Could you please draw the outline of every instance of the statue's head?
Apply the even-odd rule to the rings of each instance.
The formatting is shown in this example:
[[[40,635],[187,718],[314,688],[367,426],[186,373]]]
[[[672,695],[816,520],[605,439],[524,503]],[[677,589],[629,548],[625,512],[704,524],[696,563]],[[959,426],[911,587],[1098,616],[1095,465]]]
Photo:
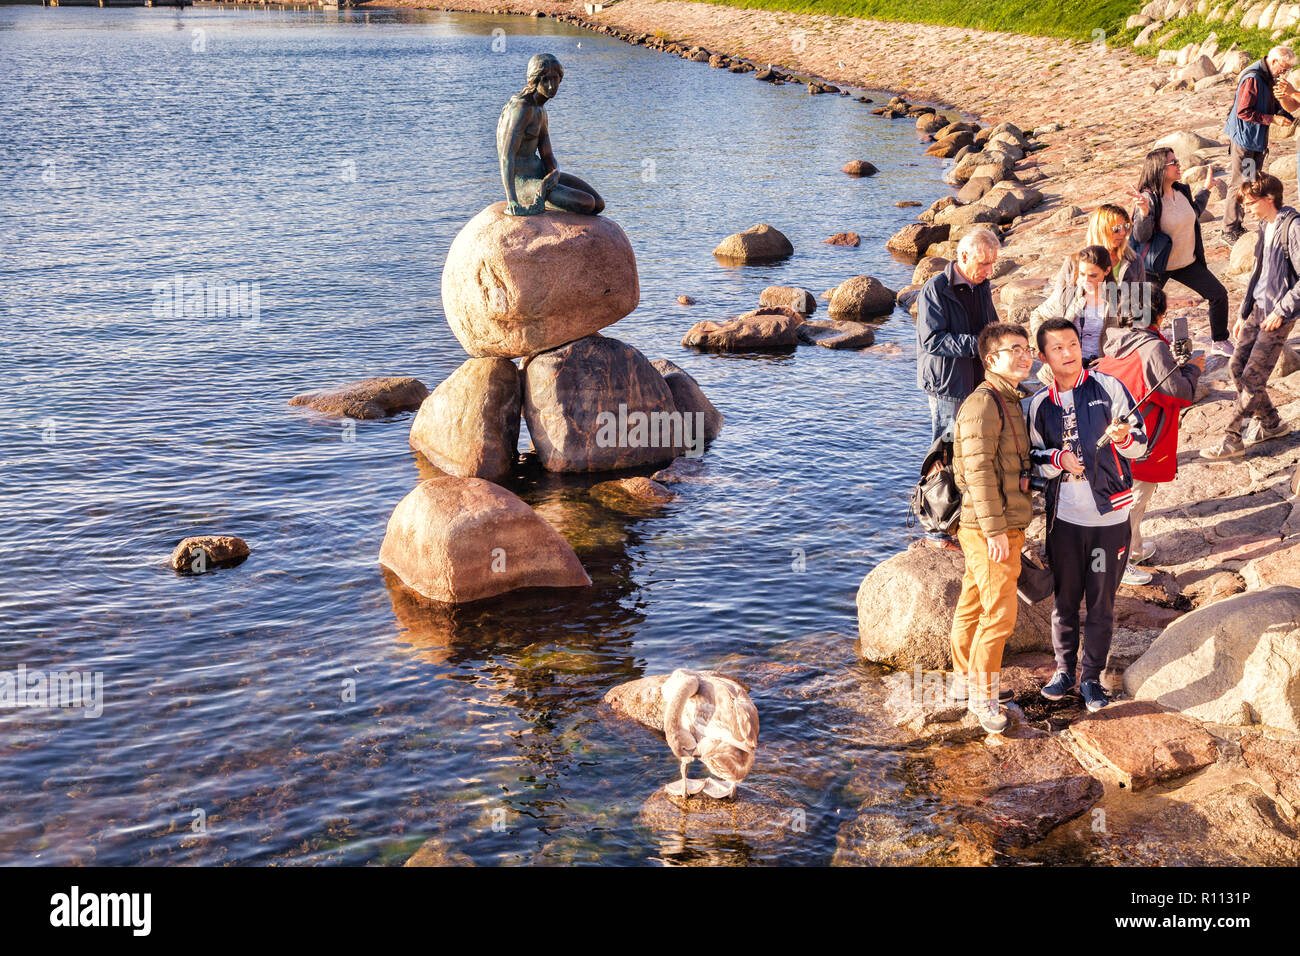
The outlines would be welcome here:
[[[563,75],[563,69],[557,58],[552,53],[536,54],[528,62],[524,93],[540,92],[548,99],[555,97]]]

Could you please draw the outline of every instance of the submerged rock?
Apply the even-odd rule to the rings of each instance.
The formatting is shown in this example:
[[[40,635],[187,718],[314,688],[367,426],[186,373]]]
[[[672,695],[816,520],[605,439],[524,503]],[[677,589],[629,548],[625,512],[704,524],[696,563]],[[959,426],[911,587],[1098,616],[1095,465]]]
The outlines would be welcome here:
[[[589,490],[590,494],[603,504],[617,511],[624,511],[630,507],[638,512],[648,507],[658,507],[675,500],[677,496],[662,484],[646,477],[635,477],[598,483]]]
[[[859,322],[830,319],[803,323],[796,331],[801,342],[833,349],[859,349],[868,347],[874,344],[874,331],[871,325]]]
[[[615,339],[592,335],[533,357],[524,367],[524,416],[542,466],[551,471],[583,472],[617,470],[668,461],[682,453],[686,445],[685,429],[695,423],[682,418],[675,405],[670,387],[664,378],[638,350]]]
[[[842,168],[842,172],[853,177],[861,177],[872,176],[878,172],[878,168],[866,160],[850,160]]]
[[[379,555],[380,563],[395,574],[405,586],[430,600],[451,604],[468,602],[527,587],[586,587],[592,583],[570,545],[525,503],[506,489],[483,479],[448,476],[421,482],[399,503],[390,517]]]
[[[294,396],[287,401],[290,406],[309,407],[326,414],[364,420],[385,418],[405,411],[416,410],[430,393],[425,385],[415,378],[405,377],[376,377],[345,384],[332,389],[303,393]]]
[[[471,356],[517,358],[556,347],[608,327],[633,311],[639,301],[639,285],[634,254],[626,235],[612,219],[554,211],[534,216],[506,216],[504,201],[487,207],[470,221],[453,240],[442,275],[442,301],[447,320],[460,343]]]
[[[521,410],[521,380],[514,362],[503,358],[468,359],[425,399],[412,425],[408,443],[439,469],[453,475],[498,480],[509,473],[517,460]]]
[[[237,536],[221,535],[204,535],[184,538],[175,548],[170,556],[169,563],[173,570],[183,574],[199,574],[214,569],[238,565],[250,555],[250,549],[243,539]]]
[[[848,247],[856,247],[860,245],[860,236],[856,233],[850,232],[836,234],[826,240],[823,240],[823,244],[827,244]]]

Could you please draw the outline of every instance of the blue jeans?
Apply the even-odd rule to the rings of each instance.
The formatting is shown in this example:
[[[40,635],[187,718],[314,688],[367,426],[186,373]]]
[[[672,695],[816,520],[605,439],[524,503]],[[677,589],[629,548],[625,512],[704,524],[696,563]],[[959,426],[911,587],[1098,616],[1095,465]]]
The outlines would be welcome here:
[[[929,402],[932,426],[932,443],[943,436],[946,441],[952,442],[955,436],[953,430],[955,418],[961,402],[954,398],[927,393]]]

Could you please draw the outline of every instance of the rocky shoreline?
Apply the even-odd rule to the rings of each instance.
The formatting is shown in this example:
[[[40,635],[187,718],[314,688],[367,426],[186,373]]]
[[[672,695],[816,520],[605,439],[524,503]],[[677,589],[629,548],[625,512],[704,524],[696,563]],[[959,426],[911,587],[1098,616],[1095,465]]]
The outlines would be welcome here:
[[[1292,484],[1300,459],[1300,438],[1288,435],[1239,460],[1211,464],[1196,455],[1221,435],[1233,394],[1222,361],[1208,368],[1198,400],[1183,416],[1179,477],[1158,490],[1144,528],[1156,542],[1158,575],[1149,586],[1120,588],[1108,682],[1112,689],[1130,688],[1124,672],[1158,643],[1163,665],[1175,667],[1230,630],[1240,641],[1231,661],[1273,685],[1263,696],[1231,697],[1245,674],[1202,690],[1201,699],[1127,700],[1087,717],[1074,701],[1047,707],[1036,691],[1049,666],[1042,607],[1026,610],[1033,627],[1006,664],[1018,694],[1007,734],[987,738],[964,712],[923,691],[936,680],[961,557],[914,548],[872,569],[859,592],[860,657],[888,667],[863,684],[860,664],[830,664],[824,646],[807,676],[805,699],[820,706],[862,710],[830,691],[860,682],[851,699],[884,710],[901,747],[923,748],[925,791],[944,805],[951,826],[908,828],[872,795],[840,830],[836,863],[988,863],[1007,855],[1043,861],[1088,858],[1097,862],[1291,864],[1300,852],[1298,770],[1300,766],[1300,718],[1293,686],[1300,661],[1300,509]],[[968,185],[987,164],[963,157],[998,153],[999,174],[953,202],[922,214],[912,256],[951,252],[922,239],[932,222],[959,227],[989,220],[999,227],[1004,243],[995,299],[1003,316],[1024,321],[1064,257],[1082,244],[1082,215],[1104,201],[1124,203],[1142,157],[1161,138],[1174,133],[1190,179],[1224,167],[1227,151],[1220,130],[1234,87],[1221,79],[1241,58],[1212,44],[1149,60],[1126,51],[1016,35],[756,11],[663,0],[622,0],[599,14],[583,15],[581,4],[460,1],[388,5],[551,16],[569,23],[762,80],[806,82],[813,94],[886,89],[977,116],[969,142],[949,144]],[[1237,304],[1243,292],[1242,259],[1206,224],[1206,258]],[[1300,421],[1300,358],[1286,354],[1270,384],[1284,421]],[[776,815],[786,804],[765,790],[784,758],[779,743],[761,752],[751,793]],[[1174,285],[1170,311],[1188,314],[1199,347],[1209,343],[1204,306]],[[1294,202],[1295,160],[1286,139],[1275,142],[1272,157]],[[916,121],[898,100],[875,109]],[[749,668],[734,675],[761,688],[766,675]],[[690,825],[708,834],[728,825],[708,818]],[[971,212],[1017,200],[991,219]],[[652,817],[679,820],[672,807],[655,805]],[[1268,666],[1246,660],[1267,642]],[[1279,602],[1290,622],[1263,619]],[[927,142],[944,127],[917,123]],[[1222,213],[1222,190],[1210,204],[1211,219]],[[1218,659],[1202,662],[1212,677],[1225,666]]]

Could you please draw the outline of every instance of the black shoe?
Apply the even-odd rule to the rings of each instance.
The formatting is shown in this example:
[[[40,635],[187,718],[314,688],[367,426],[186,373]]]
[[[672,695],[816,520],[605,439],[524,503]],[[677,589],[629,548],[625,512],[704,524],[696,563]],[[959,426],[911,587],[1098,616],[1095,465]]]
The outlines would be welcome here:
[[[1224,227],[1223,232],[1224,241],[1233,246],[1246,232],[1245,228],[1238,226],[1232,227]]]
[[[1080,683],[1080,693],[1084,700],[1088,712],[1096,712],[1108,705],[1110,701],[1099,680],[1087,680]]]
[[[1073,688],[1075,681],[1074,676],[1063,670],[1058,670],[1048,684],[1041,688],[1040,693],[1046,699],[1056,701],[1066,696]]]

